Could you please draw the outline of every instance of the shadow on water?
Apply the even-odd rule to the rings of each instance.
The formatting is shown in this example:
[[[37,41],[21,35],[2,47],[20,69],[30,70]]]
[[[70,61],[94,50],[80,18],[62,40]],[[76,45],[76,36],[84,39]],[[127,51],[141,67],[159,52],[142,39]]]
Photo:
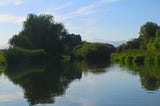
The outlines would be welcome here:
[[[160,87],[160,66],[158,65],[147,64],[143,65],[131,64],[133,65],[122,65],[123,68],[124,66],[128,68],[129,68],[130,73],[135,74],[139,74],[141,83],[143,88],[144,88],[148,91],[155,91],[159,89]]]
[[[24,91],[24,96],[27,100],[30,106],[31,105],[39,104],[54,103],[55,101],[55,97],[64,95],[66,90],[71,82],[76,79],[81,79],[82,77],[82,73],[83,71],[94,70],[89,72],[98,73],[102,73],[104,72],[103,68],[107,66],[109,64],[103,63],[105,64],[100,63],[100,64],[84,62],[72,62],[62,63],[58,62],[54,63],[55,62],[49,62],[51,63],[43,64],[19,64],[11,66],[11,65],[6,68],[5,75],[15,84],[19,85]]]

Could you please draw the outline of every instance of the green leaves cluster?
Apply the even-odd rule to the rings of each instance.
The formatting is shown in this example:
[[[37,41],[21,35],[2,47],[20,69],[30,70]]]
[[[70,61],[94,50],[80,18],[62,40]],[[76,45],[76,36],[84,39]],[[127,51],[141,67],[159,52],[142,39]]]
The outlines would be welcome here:
[[[50,58],[55,57],[59,57],[65,54],[69,55],[73,51],[74,47],[82,43],[80,35],[73,34],[69,34],[62,23],[55,22],[52,15],[48,15],[42,14],[41,15],[29,14],[27,18],[24,22],[23,25],[23,29],[17,34],[12,37],[9,41],[10,44],[12,48],[18,47],[23,48],[30,50],[43,49],[48,57]],[[11,49],[6,53],[10,53],[12,49]],[[17,48],[16,49],[17,51]],[[7,55],[8,57],[8,54]]]
[[[114,51],[114,47],[112,45],[99,43],[85,43],[85,44],[77,46],[73,51],[73,58],[79,59],[92,60],[109,60],[110,58],[110,54]]]
[[[129,41],[125,44],[120,45],[117,49],[117,53],[112,54],[112,61],[115,62],[119,62],[125,64],[153,64],[157,65],[160,64],[160,25],[159,27],[156,23],[150,22],[148,22],[141,26],[139,34],[140,34],[139,37],[130,41]]]
[[[156,49],[160,49],[160,25],[159,27],[156,23],[150,22],[145,23],[143,26],[141,26],[139,34],[140,34],[138,38],[134,39],[129,41],[125,44],[120,45],[117,49],[118,52],[122,52],[128,50],[138,49],[145,50]]]
[[[130,51],[126,51],[121,53],[113,53],[111,56],[112,62],[117,62],[125,64],[140,64],[138,65],[143,64],[153,64],[157,65],[160,64],[160,51],[158,50],[128,50]]]

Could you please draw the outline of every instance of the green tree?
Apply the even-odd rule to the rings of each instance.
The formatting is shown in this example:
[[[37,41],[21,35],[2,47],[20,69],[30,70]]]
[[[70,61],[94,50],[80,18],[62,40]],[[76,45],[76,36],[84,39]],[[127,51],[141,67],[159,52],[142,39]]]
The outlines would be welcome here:
[[[23,24],[23,28],[20,32],[19,34],[15,35],[10,39],[9,43],[14,47],[18,46],[19,47],[29,49],[44,49],[46,53],[47,53],[49,57],[52,56],[60,56],[64,53],[66,53],[66,51],[71,52],[75,46],[76,46],[82,42],[81,39],[80,35],[69,34],[63,25],[63,24],[54,21],[54,20],[52,15],[46,15],[42,14],[38,16],[38,15],[33,14],[29,14],[27,18],[24,22]]]
[[[140,31],[139,33],[140,33],[139,39],[143,39],[142,40],[140,47],[141,49],[145,49],[149,48],[150,50],[150,43],[153,42],[156,37],[156,32],[159,27],[156,23],[150,22],[145,23],[142,27],[141,25]]]
[[[138,49],[140,48],[141,41],[142,40],[137,38],[135,39],[134,39],[130,41],[129,41],[125,44],[123,44],[118,47],[117,48],[117,52],[122,52],[127,50]]]
[[[79,45],[82,44],[81,36],[79,35],[74,34],[70,34],[67,36],[66,37],[64,40],[65,44],[66,42],[65,48],[67,53],[70,54],[72,53],[74,48]]]
[[[85,43],[87,44],[80,45],[75,48],[73,52],[73,54],[74,58],[79,59],[89,60],[90,62],[90,60],[93,61],[100,60],[104,60],[109,61],[110,57],[110,54],[115,50],[114,46],[110,45],[110,44],[94,43],[87,43],[89,44]]]
[[[145,23],[142,27],[141,25],[140,31],[139,34],[140,32],[140,38],[141,38],[147,41],[150,39],[154,39],[156,36],[156,31],[159,27],[156,23],[150,22]]]
[[[160,28],[158,29],[157,29],[156,33],[156,37],[152,44],[152,48],[155,49],[160,49]]]

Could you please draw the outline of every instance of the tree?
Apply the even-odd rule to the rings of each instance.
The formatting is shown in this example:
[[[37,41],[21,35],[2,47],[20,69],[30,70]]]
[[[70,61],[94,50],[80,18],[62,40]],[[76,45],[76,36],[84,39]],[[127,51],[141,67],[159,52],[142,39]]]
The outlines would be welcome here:
[[[79,35],[74,34],[70,34],[67,36],[66,37],[64,40],[65,43],[66,41],[66,45],[65,48],[67,53],[71,54],[72,53],[74,48],[79,45],[82,44],[81,36]]]
[[[125,44],[123,44],[118,47],[117,48],[117,52],[123,52],[127,50],[135,49],[139,49],[140,47],[141,41],[142,40],[137,38],[135,39],[134,39],[130,41],[129,41]]]
[[[73,50],[73,48],[82,42],[81,39],[80,35],[69,34],[62,23],[55,22],[52,15],[46,15],[42,14],[38,16],[38,15],[33,14],[29,14],[27,18],[24,22],[23,24],[23,28],[20,32],[19,34],[15,35],[11,38],[9,42],[13,47],[17,46],[19,47],[33,50],[34,49],[44,49],[48,56],[59,56],[66,52],[66,50],[71,51]],[[69,49],[64,49],[67,48]]]
[[[152,48],[155,49],[160,49],[160,28],[158,29],[157,29],[156,33],[156,37],[152,44]]]
[[[139,34],[140,32],[140,37],[138,38],[141,38],[147,41],[150,39],[154,39],[156,36],[156,31],[159,27],[156,23],[150,22],[145,23],[142,27],[141,25],[140,31]]]
[[[89,61],[93,60],[91,61],[104,60],[109,61],[111,53],[115,50],[114,46],[113,46],[109,44],[95,43],[88,43],[90,44],[85,44],[77,46],[73,51],[73,58],[79,59],[81,60],[85,59],[83,60],[89,60]]]
[[[156,32],[156,37],[160,37],[160,28],[158,28]]]
[[[145,23],[142,27],[141,25],[140,31],[139,33],[140,33],[139,39],[143,40],[142,41],[140,47],[141,49],[145,49],[150,48],[150,44],[151,46],[150,42],[151,43],[155,40],[156,36],[156,32],[159,27],[156,23],[150,22]]]

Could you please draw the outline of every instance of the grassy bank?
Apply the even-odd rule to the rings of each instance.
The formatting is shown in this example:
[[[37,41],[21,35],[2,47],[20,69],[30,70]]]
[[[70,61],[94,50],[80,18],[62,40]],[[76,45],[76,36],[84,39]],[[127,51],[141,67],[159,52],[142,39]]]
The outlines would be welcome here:
[[[160,51],[158,50],[129,50],[131,51],[126,51],[122,53],[113,53],[111,56],[111,61],[114,62],[118,63],[119,62],[125,64],[160,64]]]

